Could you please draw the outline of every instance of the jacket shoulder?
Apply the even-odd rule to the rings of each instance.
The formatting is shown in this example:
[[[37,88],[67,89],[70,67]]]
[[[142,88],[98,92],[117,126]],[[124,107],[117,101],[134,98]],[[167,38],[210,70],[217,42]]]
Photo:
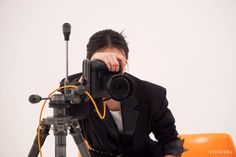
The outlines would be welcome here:
[[[130,74],[126,73],[125,75],[133,81],[135,88],[135,93],[139,94],[140,97],[146,100],[147,98],[151,101],[162,101],[166,96],[166,88],[165,88],[161,86],[145,80],[140,79]]]
[[[77,74],[73,74],[69,76],[68,77],[68,81],[71,82],[78,82],[78,81],[82,75],[82,73],[75,73]],[[64,82],[65,78],[63,78],[60,82],[60,86],[63,86],[64,84]]]

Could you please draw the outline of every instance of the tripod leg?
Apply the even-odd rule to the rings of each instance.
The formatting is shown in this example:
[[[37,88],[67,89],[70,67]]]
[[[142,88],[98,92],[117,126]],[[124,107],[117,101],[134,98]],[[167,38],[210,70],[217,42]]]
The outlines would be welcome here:
[[[41,148],[44,143],[47,136],[49,135],[50,125],[45,124],[41,123],[40,128],[37,129],[40,129],[40,146]],[[39,152],[38,145],[38,131],[37,134],[35,138],[32,146],[30,151],[28,155],[28,157],[37,157]]]
[[[66,157],[66,136],[55,136],[55,157]]]
[[[55,157],[66,157],[66,143],[67,129],[67,125],[66,127],[63,123],[63,125],[54,125],[54,129],[55,141]]]
[[[71,134],[79,150],[83,157],[91,157],[88,151],[87,146],[81,132],[81,130],[78,122],[76,123],[75,124],[71,126],[70,134]]]

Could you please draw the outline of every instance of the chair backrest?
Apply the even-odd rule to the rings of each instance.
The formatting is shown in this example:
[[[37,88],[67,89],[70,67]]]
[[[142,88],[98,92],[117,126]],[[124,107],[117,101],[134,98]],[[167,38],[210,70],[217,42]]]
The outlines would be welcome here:
[[[179,136],[181,137],[179,138],[184,139],[184,148],[188,150],[187,151],[183,153],[181,157],[236,157],[236,152],[235,147],[231,138],[230,135],[223,133],[205,133],[203,134],[183,134]]]

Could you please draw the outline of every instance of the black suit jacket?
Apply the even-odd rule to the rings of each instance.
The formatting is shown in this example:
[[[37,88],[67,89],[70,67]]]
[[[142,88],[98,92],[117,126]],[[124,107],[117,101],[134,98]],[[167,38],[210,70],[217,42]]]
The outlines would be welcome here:
[[[82,105],[87,108],[83,111],[85,116],[79,120],[83,135],[93,149],[108,153],[117,154],[121,154],[124,156],[139,156],[160,157],[166,154],[170,154],[178,156],[183,152],[183,143],[177,136],[178,134],[175,125],[175,120],[171,112],[167,107],[168,103],[166,96],[166,89],[158,85],[153,84],[149,82],[141,80],[127,73],[123,74],[131,80],[134,86],[134,94],[121,102],[121,109],[123,124],[123,134],[119,134],[117,127],[107,107],[106,110],[107,113],[105,119],[101,120],[98,116],[92,104],[90,102]],[[69,110],[68,113],[75,116],[81,114],[81,109],[74,107]],[[76,74],[69,77],[70,82],[77,82],[82,74]],[[150,132],[155,135],[156,141],[151,140],[149,136]],[[105,156],[105,154],[96,153],[92,152],[92,156]],[[98,106],[100,112],[103,113],[103,106],[100,102]]]

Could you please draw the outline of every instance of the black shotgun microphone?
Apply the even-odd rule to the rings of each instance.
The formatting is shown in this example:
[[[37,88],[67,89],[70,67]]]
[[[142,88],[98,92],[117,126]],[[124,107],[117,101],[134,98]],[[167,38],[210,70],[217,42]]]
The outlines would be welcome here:
[[[71,25],[68,23],[64,23],[62,27],[63,28],[63,32],[65,41],[69,41],[69,37],[71,32]]]
[[[71,25],[68,23],[64,23],[62,27],[63,29],[64,38],[66,42],[66,76],[64,81],[64,85],[65,87],[68,83],[68,44],[69,38],[71,31]],[[66,94],[68,93],[68,89],[66,88],[64,88],[64,93]]]

